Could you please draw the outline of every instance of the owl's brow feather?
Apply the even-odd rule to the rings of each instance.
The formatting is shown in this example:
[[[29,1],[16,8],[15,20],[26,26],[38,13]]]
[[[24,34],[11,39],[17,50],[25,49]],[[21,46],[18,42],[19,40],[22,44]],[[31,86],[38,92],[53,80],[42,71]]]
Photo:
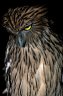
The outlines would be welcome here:
[[[42,6],[38,7],[31,7],[25,6],[20,8],[18,7],[14,9],[9,9],[7,14],[6,12],[6,15],[4,17],[4,24],[3,25],[7,27],[8,27],[8,26],[14,30],[18,31],[20,29],[29,21],[33,19],[37,19],[38,17],[38,19],[42,16],[46,14],[46,8],[40,7]],[[17,27],[18,25],[18,29]],[[24,23],[25,23],[25,24],[24,25]]]

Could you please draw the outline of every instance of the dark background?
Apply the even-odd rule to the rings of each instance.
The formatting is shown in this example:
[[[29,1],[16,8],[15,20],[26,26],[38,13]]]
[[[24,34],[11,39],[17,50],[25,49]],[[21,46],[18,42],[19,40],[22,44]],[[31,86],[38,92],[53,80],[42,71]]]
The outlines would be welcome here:
[[[56,21],[60,21],[56,18],[58,18],[57,11],[57,10],[60,11],[58,13],[61,11],[59,10],[58,9],[58,6],[57,1],[55,4],[55,0],[49,0],[51,1],[47,0],[27,0],[29,1],[21,0],[10,0],[6,1],[8,0],[3,1],[5,0],[0,0],[0,96],[4,96],[6,95],[2,95],[2,92],[5,88],[4,73],[4,71],[2,70],[4,67],[4,62],[5,52],[6,46],[8,39],[9,34],[7,33],[5,29],[1,26],[1,20],[3,15],[7,12],[8,8],[14,8],[19,6],[28,5],[36,5],[41,4],[39,5],[47,4],[48,10],[48,16],[51,24],[51,20],[53,20],[54,23],[49,25],[51,25],[51,27],[54,31],[55,32],[58,34],[60,39],[63,40],[62,36],[63,38],[62,34],[63,36],[62,31],[60,33],[58,28],[58,32],[56,29],[57,29],[56,24],[57,26]]]

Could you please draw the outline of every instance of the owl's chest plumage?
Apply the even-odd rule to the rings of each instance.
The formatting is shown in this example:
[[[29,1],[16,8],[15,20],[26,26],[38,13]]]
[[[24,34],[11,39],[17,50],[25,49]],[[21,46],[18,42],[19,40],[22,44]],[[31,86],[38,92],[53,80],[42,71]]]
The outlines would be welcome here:
[[[7,64],[6,71],[7,77],[6,75],[7,82],[8,94],[11,94],[11,96],[59,96],[60,92],[60,85],[61,72],[59,67],[56,62],[55,66],[54,63],[55,61],[53,60],[54,56],[52,56],[52,54],[46,50],[45,53],[49,55],[47,55],[43,54],[41,50],[39,50],[41,49],[36,47],[34,48],[33,49],[32,45],[30,45],[24,48],[20,48],[15,45],[10,44],[7,48],[7,53],[5,54],[7,54],[5,59],[7,60]],[[57,91],[56,92],[54,91],[55,89]],[[51,84],[55,83],[54,84],[54,85]],[[59,90],[58,93],[57,90],[58,90]],[[56,95],[53,94],[58,94]]]
[[[10,85],[9,92],[11,92],[11,96],[21,96],[20,94],[22,94],[22,96],[36,96],[34,95],[39,96],[40,96],[38,91],[39,89],[41,95],[42,93],[43,95],[45,94],[41,92],[43,90],[45,93],[45,88],[46,84],[45,86],[45,81],[43,69],[44,61],[41,55],[41,51],[35,47],[34,50],[32,46],[24,47],[26,48],[21,48],[14,46],[13,48],[8,46],[7,51],[8,51],[7,54],[7,59],[9,56],[9,61],[8,59],[9,64],[9,66],[7,62],[7,64],[6,71],[7,69],[6,73],[7,72],[10,78],[10,82],[9,80]]]

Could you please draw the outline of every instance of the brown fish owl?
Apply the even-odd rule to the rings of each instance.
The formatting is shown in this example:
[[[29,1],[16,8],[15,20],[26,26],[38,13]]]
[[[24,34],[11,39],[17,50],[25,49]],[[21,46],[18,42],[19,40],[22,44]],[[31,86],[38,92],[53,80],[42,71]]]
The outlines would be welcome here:
[[[61,71],[63,60],[63,45],[62,45],[60,40],[59,40],[57,35],[52,32],[51,32],[50,28],[48,24],[48,20],[47,20],[45,15],[46,13],[46,8],[39,6],[34,6],[28,7],[30,6],[26,6],[22,7],[13,9],[9,9],[7,13],[4,16],[3,21],[3,25],[10,33],[9,40],[7,44],[7,47],[5,59],[5,76],[7,91],[7,96],[62,96],[62,92],[60,83],[61,79]]]

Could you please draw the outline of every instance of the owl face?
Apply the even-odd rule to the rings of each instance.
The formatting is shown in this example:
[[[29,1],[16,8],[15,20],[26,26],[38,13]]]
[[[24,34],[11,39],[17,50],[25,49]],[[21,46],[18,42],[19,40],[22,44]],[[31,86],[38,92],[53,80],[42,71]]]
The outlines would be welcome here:
[[[4,20],[3,25],[11,34],[12,32],[12,36],[13,36],[15,41],[17,45],[23,47],[28,44],[34,41],[32,40],[38,38],[38,35],[42,33],[40,33],[41,31],[43,26],[46,26],[47,24],[48,23],[44,22],[44,18],[42,21],[42,19],[46,12],[46,8],[34,6],[30,7],[28,6],[24,6],[24,7],[12,9],[7,10],[9,11],[4,15],[3,22]]]

